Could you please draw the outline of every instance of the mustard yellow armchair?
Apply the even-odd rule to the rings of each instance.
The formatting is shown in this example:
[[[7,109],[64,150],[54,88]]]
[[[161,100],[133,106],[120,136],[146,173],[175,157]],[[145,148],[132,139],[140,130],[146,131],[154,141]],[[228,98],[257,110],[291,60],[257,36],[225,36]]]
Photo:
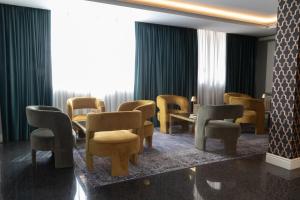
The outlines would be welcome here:
[[[143,144],[145,139],[147,145],[151,148],[152,146],[152,139],[154,128],[153,122],[149,121],[155,114],[155,111],[156,107],[155,102],[150,100],[138,100],[136,101],[126,102],[122,104],[118,107],[118,111],[129,111],[138,110],[142,112],[142,123],[144,126],[142,127],[142,131],[140,141],[140,153],[144,152],[143,151],[144,146]]]
[[[241,123],[246,123],[255,124],[255,130],[256,134],[264,134],[265,132],[265,126],[264,128],[265,122],[265,114],[264,101],[259,99],[240,97],[230,97],[229,102],[229,104],[239,105],[243,105],[244,109],[244,112],[242,117],[237,119],[236,122],[240,124]]]
[[[248,98],[252,98],[252,97],[246,94],[233,92],[228,92],[230,93],[224,93],[224,104],[229,104],[230,98],[233,97],[241,97]]]
[[[87,115],[85,114],[74,114],[74,111],[77,109],[95,109],[99,111],[100,112],[104,112],[105,110],[104,102],[96,98],[90,97],[76,97],[72,98],[69,98],[67,101],[67,111],[68,115],[72,121],[80,122],[85,121],[86,121]]]
[[[168,132],[169,126],[169,115],[172,113],[189,113],[189,102],[187,98],[182,96],[170,95],[159,95],[157,98],[157,107],[159,108],[159,112],[157,113],[157,117],[160,123],[160,131],[164,133]],[[170,104],[171,106],[172,104],[177,106],[180,108],[178,109],[170,108]]]
[[[93,156],[97,156],[104,157],[108,156],[111,157],[112,163],[112,170],[111,172],[112,176],[124,176],[128,175],[128,163],[130,160],[133,164],[137,164],[138,153],[140,146],[140,137],[142,125],[142,115],[141,111],[123,111],[125,112],[95,113],[90,113],[87,115],[86,138],[86,162],[88,170],[93,170]]]

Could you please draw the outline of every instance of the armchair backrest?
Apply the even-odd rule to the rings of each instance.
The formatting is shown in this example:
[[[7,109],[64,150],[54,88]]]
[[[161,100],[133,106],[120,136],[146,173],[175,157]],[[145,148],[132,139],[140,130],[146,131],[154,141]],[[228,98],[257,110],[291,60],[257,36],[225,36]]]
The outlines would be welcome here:
[[[160,110],[162,112],[168,112],[168,104],[174,104],[180,107],[180,111],[181,110],[184,112],[189,112],[189,102],[187,98],[182,96],[172,95],[159,95],[157,98],[157,106]]]
[[[197,117],[196,126],[196,132],[201,134],[198,135],[200,136],[204,136],[205,125],[211,120],[216,120],[233,119],[234,121],[238,118],[243,116],[243,106],[239,105],[206,105],[208,106],[204,106],[200,107]]]
[[[65,114],[62,112],[57,108],[49,106],[27,106],[26,109],[26,114],[28,122],[29,125],[38,128],[45,128],[50,129],[53,133],[55,137],[55,148],[62,148],[60,149],[69,148],[73,148],[74,143],[73,142],[72,127],[70,118]]]
[[[127,102],[120,104],[117,110],[118,111],[133,111],[136,107],[140,106],[140,103],[137,101],[129,101],[131,102]]]
[[[208,105],[206,106],[202,106],[199,110],[197,119],[200,120],[217,120],[232,119],[236,119],[243,116],[243,106],[239,105]]]
[[[126,102],[122,104],[118,107],[118,111],[127,111],[140,110],[142,113],[142,117],[143,121],[149,119],[155,115],[155,111],[156,107],[155,102],[151,100],[138,100],[136,101]]]
[[[76,97],[72,98],[69,98],[67,101],[67,109],[69,117],[72,118],[73,114],[73,111],[76,109],[98,109],[102,112],[106,111],[105,110],[104,102],[96,98],[92,97]]]
[[[252,98],[252,97],[246,94],[233,92],[228,92],[230,93],[224,93],[224,104],[229,104],[231,96],[232,97],[241,97],[248,98]]]
[[[87,116],[87,127],[86,125],[87,137],[89,138],[93,137],[93,133],[95,132],[104,131],[125,130],[132,129],[136,129],[138,133],[142,127],[142,115],[141,111],[134,110],[136,111],[126,111],[103,113],[89,113]]]
[[[247,110],[262,111],[264,113],[265,108],[264,107],[264,103],[263,99],[246,98],[240,97],[231,97],[229,101],[229,104],[236,105],[242,105],[246,111]]]

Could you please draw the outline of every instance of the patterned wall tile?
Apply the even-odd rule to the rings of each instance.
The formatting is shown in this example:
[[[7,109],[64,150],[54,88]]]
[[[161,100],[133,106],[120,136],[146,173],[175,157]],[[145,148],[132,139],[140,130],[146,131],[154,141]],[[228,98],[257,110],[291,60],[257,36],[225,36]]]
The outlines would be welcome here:
[[[300,83],[300,74],[299,70],[300,64],[299,54],[300,18],[300,0],[279,0],[278,16],[276,40],[275,61],[275,65],[273,71],[272,103],[271,124],[269,142],[269,152],[280,156],[292,159],[293,158],[300,157]]]

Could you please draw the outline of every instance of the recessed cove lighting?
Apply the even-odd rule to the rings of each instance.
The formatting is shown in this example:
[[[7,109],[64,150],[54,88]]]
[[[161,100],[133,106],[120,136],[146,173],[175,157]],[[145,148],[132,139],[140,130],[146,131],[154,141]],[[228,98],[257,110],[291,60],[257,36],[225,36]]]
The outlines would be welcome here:
[[[237,21],[254,24],[258,25],[269,26],[274,25],[277,21],[277,16],[266,16],[254,14],[250,14],[224,9],[218,7],[206,6],[208,5],[189,3],[180,1],[170,0],[121,0],[121,1],[129,3],[142,5],[161,8],[166,9],[189,13],[201,15],[213,17],[224,19]]]

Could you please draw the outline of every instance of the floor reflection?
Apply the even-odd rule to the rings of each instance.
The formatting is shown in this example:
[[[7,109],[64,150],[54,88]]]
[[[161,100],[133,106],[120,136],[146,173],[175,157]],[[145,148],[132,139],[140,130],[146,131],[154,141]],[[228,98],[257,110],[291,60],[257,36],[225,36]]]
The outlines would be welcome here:
[[[79,184],[77,177],[76,180],[76,192],[74,198],[74,200],[86,200],[87,198],[87,196],[85,192],[80,183]]]
[[[242,159],[213,163],[181,170],[174,171],[125,182],[118,183],[97,188],[90,187],[86,188],[81,183],[77,174],[75,168],[63,169],[55,169],[53,160],[50,154],[41,155],[38,160],[38,164],[36,168],[32,168],[30,157],[30,145],[21,143],[16,145],[0,146],[0,199],[10,200],[17,199],[25,200],[28,199],[83,200],[90,199],[113,200],[166,200],[170,199],[175,200],[220,200],[224,199],[237,200],[243,199],[268,200],[282,200],[287,199],[296,200],[300,200],[300,170],[296,170],[292,172],[267,164],[264,155],[260,155],[249,157]]]

